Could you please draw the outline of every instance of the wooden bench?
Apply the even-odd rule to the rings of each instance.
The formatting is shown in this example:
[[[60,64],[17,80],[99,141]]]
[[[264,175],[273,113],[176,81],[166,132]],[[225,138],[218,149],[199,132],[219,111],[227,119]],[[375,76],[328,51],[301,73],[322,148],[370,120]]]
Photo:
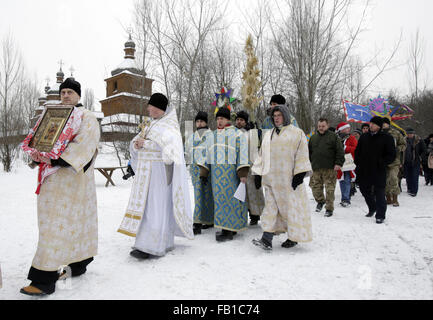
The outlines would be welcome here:
[[[115,170],[120,169],[126,169],[127,167],[128,166],[124,166],[122,167],[99,167],[94,169],[97,170],[107,179],[107,181],[104,187],[108,187],[110,183],[114,186],[116,186],[115,185],[112,179],[112,176]]]

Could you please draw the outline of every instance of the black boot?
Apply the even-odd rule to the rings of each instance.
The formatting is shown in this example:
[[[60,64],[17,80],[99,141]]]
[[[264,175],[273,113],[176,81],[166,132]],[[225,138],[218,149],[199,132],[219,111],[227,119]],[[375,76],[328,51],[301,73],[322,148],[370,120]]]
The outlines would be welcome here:
[[[222,242],[229,241],[233,240],[233,234],[235,234],[231,231],[223,229],[221,233],[217,233],[216,236],[216,241],[218,242]]]
[[[375,212],[370,212],[365,216],[368,217],[373,217],[375,214]]]
[[[260,239],[253,239],[252,242],[255,246],[259,247],[264,250],[267,251],[271,251],[272,249],[272,243],[269,243],[266,239],[262,238]]]
[[[196,235],[201,234],[202,224],[196,223],[194,223],[193,226],[193,231],[194,235]]]
[[[132,256],[140,260],[144,260],[149,258],[150,256],[149,254],[135,249],[136,250],[131,251],[130,254]]]
[[[333,211],[329,210],[326,210],[325,217],[332,217],[333,215]]]
[[[282,245],[282,247],[286,248],[290,248],[294,247],[299,243],[295,242],[294,242],[289,239],[287,239]]]
[[[321,212],[321,211],[323,208],[325,204],[326,203],[318,203],[316,208],[316,212]]]
[[[209,229],[214,227],[213,223],[212,225],[209,225],[203,224],[202,227],[203,230]]]
[[[252,226],[257,225],[259,220],[260,220],[260,216],[258,216],[250,215],[250,226]]]

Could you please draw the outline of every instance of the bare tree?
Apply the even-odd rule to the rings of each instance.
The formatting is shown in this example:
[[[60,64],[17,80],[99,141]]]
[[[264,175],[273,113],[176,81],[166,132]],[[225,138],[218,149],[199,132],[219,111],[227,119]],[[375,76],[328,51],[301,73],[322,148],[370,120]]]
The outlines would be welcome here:
[[[12,169],[12,165],[18,152],[17,147],[18,144],[17,137],[23,134],[23,132],[27,128],[26,116],[23,111],[22,105],[23,99],[23,93],[25,88],[24,71],[21,55],[11,35],[7,35],[2,41],[0,45],[0,137],[0,157],[5,171],[8,172]]]
[[[88,87],[85,91],[83,99],[83,106],[87,109],[91,111],[94,111],[95,109],[95,105],[94,107],[95,102],[95,98],[93,89],[89,88]]]
[[[414,82],[414,96],[415,100],[418,100],[419,90],[420,73],[423,67],[424,59],[424,47],[423,40],[420,35],[419,29],[417,29],[415,36],[412,38],[409,51],[409,61],[408,65],[409,71],[411,75],[411,79],[410,83]]]

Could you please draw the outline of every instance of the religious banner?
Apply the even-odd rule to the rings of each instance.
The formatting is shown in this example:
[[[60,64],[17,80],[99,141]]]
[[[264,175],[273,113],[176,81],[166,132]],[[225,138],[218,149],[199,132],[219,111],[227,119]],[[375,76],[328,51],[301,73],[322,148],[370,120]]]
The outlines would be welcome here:
[[[378,98],[370,99],[370,105],[362,105],[353,103],[343,99],[343,107],[347,121],[354,123],[366,123],[370,122],[371,118],[375,116],[386,117],[390,119],[392,125],[404,132],[404,130],[398,126],[395,122],[396,121],[408,119],[412,117],[414,113],[412,109],[405,105],[398,106],[396,107],[389,104],[387,99],[384,98],[379,95]]]

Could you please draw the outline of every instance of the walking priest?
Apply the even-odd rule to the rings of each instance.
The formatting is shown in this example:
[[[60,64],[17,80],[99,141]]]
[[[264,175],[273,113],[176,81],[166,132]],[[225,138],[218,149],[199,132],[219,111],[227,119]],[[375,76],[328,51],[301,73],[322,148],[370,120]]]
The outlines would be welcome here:
[[[132,237],[136,237],[135,243],[130,254],[137,259],[146,259],[152,256],[164,256],[167,251],[174,249],[174,236],[179,236],[193,239],[193,225],[191,205],[184,154],[183,145],[175,109],[168,106],[168,99],[160,93],[155,93],[150,98],[147,109],[152,120],[143,127],[142,132],[133,139],[130,145],[131,163],[135,176],[125,216],[118,231]]]

